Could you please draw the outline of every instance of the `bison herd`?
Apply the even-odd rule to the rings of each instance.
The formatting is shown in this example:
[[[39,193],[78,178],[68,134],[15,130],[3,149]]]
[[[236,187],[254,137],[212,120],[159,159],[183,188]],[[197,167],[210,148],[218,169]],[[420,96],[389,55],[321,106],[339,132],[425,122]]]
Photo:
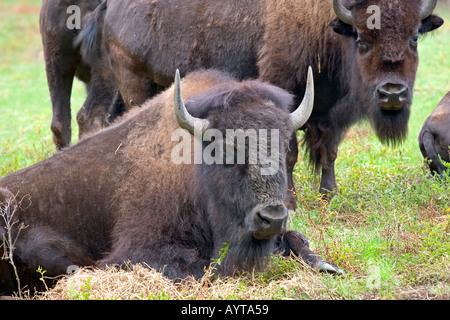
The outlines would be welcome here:
[[[98,266],[145,263],[173,279],[182,279],[191,275],[199,279],[212,261],[217,261],[222,248],[227,244],[227,253],[216,270],[225,275],[264,268],[270,253],[299,256],[311,266],[320,270],[338,273],[342,272],[310,250],[306,236],[286,228],[289,211],[297,208],[292,175],[298,155],[296,130],[305,130],[303,147],[315,169],[321,171],[320,193],[328,200],[337,190],[334,165],[340,143],[351,125],[364,118],[368,118],[381,142],[396,144],[406,137],[418,60],[417,41],[419,36],[440,27],[444,21],[433,13],[437,0],[392,1],[388,0],[290,0],[209,1],[151,0],[78,0],[83,28],[67,28],[67,8],[74,3],[69,0],[43,0],[40,22],[47,77],[53,109],[51,128],[57,152],[50,158],[0,179],[2,252],[7,255],[12,249],[7,239],[14,239],[14,262],[0,259],[0,294],[17,291],[17,276],[22,284],[39,289],[43,287],[35,270],[40,266],[51,276],[61,275],[74,266]],[[425,123],[418,138],[423,156],[430,159],[430,169],[441,174],[445,169],[440,159],[449,161],[450,129],[450,97],[448,93]],[[87,84],[87,98],[77,116],[81,141],[71,147],[70,95],[74,76]],[[379,7],[378,25],[368,23],[369,5]]]

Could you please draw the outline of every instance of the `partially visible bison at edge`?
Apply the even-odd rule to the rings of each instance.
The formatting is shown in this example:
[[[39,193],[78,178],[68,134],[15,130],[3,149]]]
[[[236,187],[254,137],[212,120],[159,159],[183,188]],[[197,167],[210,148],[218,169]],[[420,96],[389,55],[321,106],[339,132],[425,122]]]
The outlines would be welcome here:
[[[450,90],[443,98],[424,123],[418,137],[420,149],[424,158],[430,161],[428,165],[431,173],[437,173],[441,176],[447,168],[442,162],[441,159],[449,164],[450,160]]]
[[[79,35],[86,57],[93,56],[98,50],[112,69],[127,108],[139,105],[153,94],[154,82],[163,87],[170,86],[174,69],[179,68],[182,74],[200,68],[216,68],[229,71],[240,79],[257,77],[294,93],[298,102],[303,96],[306,80],[304,72],[308,65],[313,66],[317,94],[312,116],[305,126],[304,147],[316,171],[322,169],[320,192],[331,197],[337,188],[335,177],[335,163],[339,144],[350,126],[364,117],[369,119],[381,141],[395,145],[406,137],[418,58],[417,48],[419,36],[442,26],[443,20],[432,13],[438,0],[370,0],[287,0],[208,1],[152,0],[123,1],[119,0],[107,0],[97,14],[99,19],[90,23]],[[289,189],[293,189],[292,172],[297,159],[298,149],[294,135],[287,156],[289,175]],[[373,5],[379,6],[381,28],[370,29],[367,21],[372,15],[367,8]],[[296,208],[296,197],[288,194],[287,205],[292,209]]]
[[[87,19],[101,2],[101,0],[82,0],[78,1],[68,0],[43,0],[40,13],[40,27],[46,68],[46,72],[52,105],[53,117],[51,123],[51,128],[53,135],[53,140],[57,149],[61,149],[70,145],[71,141],[71,106],[70,102],[73,82],[75,76],[87,85],[87,98],[77,115],[77,120],[79,127],[79,137],[81,138],[108,125],[107,119],[111,105],[115,101],[121,101],[116,98],[118,94],[118,88],[110,71],[101,65],[101,61],[97,60],[88,62],[83,60],[78,48],[72,44],[80,29],[75,26],[68,27],[68,9],[72,5],[76,5],[80,10],[80,23]]]
[[[145,263],[164,272],[170,278],[200,277],[213,258],[218,259],[220,250],[228,242],[228,251],[219,269],[221,273],[229,275],[241,270],[262,269],[270,252],[299,255],[313,267],[339,271],[309,250],[307,239],[296,231],[285,231],[288,212],[283,202],[287,180],[285,162],[285,153],[290,135],[309,118],[313,104],[312,71],[305,101],[295,112],[291,113],[293,96],[280,88],[258,81],[237,82],[229,75],[213,70],[193,73],[150,101],[118,123],[93,135],[41,162],[0,179],[0,200],[3,210],[8,210],[18,222],[12,231],[12,238],[16,238],[14,258],[22,285],[38,286],[36,267],[41,266],[49,277],[63,274],[71,266],[101,266],[126,263]],[[179,129],[189,137],[188,145],[195,144],[189,132],[195,133],[196,121],[203,129],[214,128],[223,134],[227,144],[228,129],[279,130],[277,162],[280,170],[271,175],[262,175],[259,169],[264,164],[248,162],[233,164],[175,164],[171,154],[180,141],[170,141],[174,132]],[[7,260],[0,260],[0,291],[6,292],[12,290],[15,282],[11,268]],[[0,235],[6,237],[6,225],[1,222]],[[26,226],[18,235],[19,223]],[[201,151],[206,149],[205,141]]]

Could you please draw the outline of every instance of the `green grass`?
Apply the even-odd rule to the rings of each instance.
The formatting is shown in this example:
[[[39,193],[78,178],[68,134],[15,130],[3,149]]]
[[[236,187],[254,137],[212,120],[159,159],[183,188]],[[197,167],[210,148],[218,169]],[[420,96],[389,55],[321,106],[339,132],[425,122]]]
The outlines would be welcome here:
[[[0,4],[0,146],[0,176],[30,165],[48,156],[53,150],[52,136],[49,129],[52,115],[50,98],[46,79],[41,40],[39,30],[39,11],[41,0],[20,1],[14,0],[9,0]],[[72,119],[73,137],[77,137],[78,131],[75,119],[76,113],[83,103],[86,95],[83,84],[76,80],[73,90],[72,105]]]
[[[360,124],[351,129],[346,140],[340,146],[336,168],[339,193],[330,203],[322,203],[317,194],[320,179],[311,176],[304,161],[300,164],[295,173],[301,199],[297,217],[293,219],[294,228],[305,231],[316,247],[317,251],[323,253],[343,269],[351,271],[346,277],[342,289],[354,294],[342,297],[355,298],[363,296],[382,298],[407,298],[413,287],[422,294],[450,297],[450,203],[449,180],[430,179],[418,146],[417,136],[424,121],[450,88],[450,26],[447,21],[440,30],[420,40],[420,61],[414,93],[414,98],[407,140],[400,147],[392,148],[380,144],[367,122]],[[372,291],[361,279],[370,278],[374,271],[379,270],[379,281]],[[450,21],[449,12],[441,10],[441,16]]]
[[[378,141],[369,125],[363,122],[350,130],[346,139],[340,146],[336,168],[339,193],[330,203],[323,202],[318,195],[319,177],[312,174],[302,157],[294,174],[299,196],[299,209],[290,219],[289,227],[307,235],[313,249],[345,271],[343,277],[316,273],[296,261],[273,256],[270,269],[261,274],[214,280],[207,278],[197,282],[177,286],[165,282],[161,290],[154,284],[150,292],[141,293],[139,297],[155,299],[233,299],[252,298],[275,299],[369,299],[450,298],[450,203],[449,180],[429,177],[418,147],[417,135],[424,121],[450,87],[450,10],[437,10],[448,21],[436,32],[420,40],[419,47],[421,58],[414,93],[413,109],[406,141],[396,149],[385,146]],[[50,156],[54,149],[50,134],[51,106],[46,80],[40,40],[37,13],[26,14],[18,12],[11,14],[10,10],[17,7],[18,0],[6,0],[0,6],[0,177]],[[58,298],[102,298],[95,293],[95,275],[88,274],[77,290],[72,286],[68,295]],[[73,118],[85,99],[85,89],[78,81],[75,86],[72,101]],[[40,5],[40,0],[26,2],[35,7]],[[77,136],[77,124],[73,121],[73,137]]]

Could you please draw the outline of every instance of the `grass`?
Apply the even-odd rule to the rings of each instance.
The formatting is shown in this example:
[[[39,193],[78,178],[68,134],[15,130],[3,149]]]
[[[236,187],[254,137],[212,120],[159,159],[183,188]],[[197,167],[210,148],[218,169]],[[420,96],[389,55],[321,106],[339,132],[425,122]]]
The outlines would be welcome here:
[[[416,83],[408,137],[402,145],[394,149],[380,144],[367,122],[351,128],[340,148],[336,168],[339,193],[331,202],[323,202],[318,195],[319,177],[313,175],[302,157],[295,171],[295,178],[299,199],[298,211],[290,217],[289,227],[307,235],[314,250],[346,272],[342,277],[319,273],[307,267],[300,261],[273,256],[267,271],[257,274],[246,274],[232,278],[214,277],[208,269],[204,278],[197,281],[191,279],[181,283],[173,283],[154,271],[139,265],[130,266],[128,270],[109,269],[105,270],[83,269],[68,277],[63,278],[54,289],[37,296],[28,296],[34,299],[289,299],[450,299],[450,205],[449,178],[439,179],[429,177],[418,147],[417,135],[424,121],[450,87],[450,10],[437,10],[448,21],[437,32],[420,40],[419,46],[421,58]],[[50,130],[51,107],[45,74],[38,24],[39,0],[20,1],[6,0],[0,6],[0,177],[48,157],[54,151]],[[84,101],[85,96],[84,87],[77,81],[72,99],[73,117]],[[78,128],[74,120],[72,129]]]
[[[42,0],[31,0],[27,1],[7,0],[0,3],[0,141],[1,145],[0,154],[0,176],[4,175],[30,165],[49,156],[53,150],[53,144],[50,129],[50,123],[52,115],[51,104],[46,79],[41,40],[39,30],[39,11]],[[74,84],[72,101],[73,137],[78,135],[75,117],[76,113],[83,103],[85,98],[84,86],[78,81]]]

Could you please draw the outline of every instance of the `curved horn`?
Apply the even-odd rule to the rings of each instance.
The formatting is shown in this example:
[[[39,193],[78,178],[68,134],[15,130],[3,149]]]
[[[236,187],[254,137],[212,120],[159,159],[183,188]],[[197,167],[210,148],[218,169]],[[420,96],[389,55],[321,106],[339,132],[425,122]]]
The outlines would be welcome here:
[[[180,75],[178,68],[175,75],[174,94],[174,111],[177,122],[181,128],[185,129],[191,133],[191,135],[195,135],[197,132],[202,134],[209,128],[209,121],[206,119],[196,118],[189,114],[184,104],[181,92]]]
[[[311,66],[309,66],[307,80],[307,84],[304,97],[302,102],[298,108],[290,115],[295,131],[299,129],[307,122],[312,112],[314,103],[314,86],[313,75]]]
[[[422,20],[430,16],[435,8],[437,4],[437,0],[423,0],[420,9],[420,20]]]
[[[339,19],[345,23],[351,25],[353,25],[353,19],[352,12],[346,8],[345,8],[341,2],[341,0],[333,0],[333,7],[336,14]]]

